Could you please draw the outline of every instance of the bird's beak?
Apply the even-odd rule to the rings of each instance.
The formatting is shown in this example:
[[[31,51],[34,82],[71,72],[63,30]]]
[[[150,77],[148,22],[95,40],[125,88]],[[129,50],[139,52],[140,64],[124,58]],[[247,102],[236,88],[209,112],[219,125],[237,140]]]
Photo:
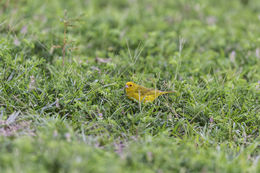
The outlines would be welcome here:
[[[125,84],[125,88],[128,88],[130,86],[126,85]]]

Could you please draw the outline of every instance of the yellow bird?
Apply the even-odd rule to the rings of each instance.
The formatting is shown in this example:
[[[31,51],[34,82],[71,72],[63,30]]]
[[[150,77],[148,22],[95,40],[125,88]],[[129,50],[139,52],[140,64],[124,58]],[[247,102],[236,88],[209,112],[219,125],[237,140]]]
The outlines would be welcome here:
[[[161,91],[156,89],[152,89],[146,88],[137,84],[136,84],[132,82],[127,82],[125,86],[126,94],[129,99],[133,100],[137,100],[137,101],[146,103],[147,102],[151,102],[155,100],[158,96],[169,93],[173,93],[175,91]]]

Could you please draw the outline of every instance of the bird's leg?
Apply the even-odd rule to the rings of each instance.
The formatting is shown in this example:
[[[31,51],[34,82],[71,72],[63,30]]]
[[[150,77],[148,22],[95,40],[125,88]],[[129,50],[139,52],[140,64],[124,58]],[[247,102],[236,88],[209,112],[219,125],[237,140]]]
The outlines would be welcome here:
[[[139,101],[139,105],[140,113],[142,111],[141,106],[141,93],[139,89],[138,91]]]

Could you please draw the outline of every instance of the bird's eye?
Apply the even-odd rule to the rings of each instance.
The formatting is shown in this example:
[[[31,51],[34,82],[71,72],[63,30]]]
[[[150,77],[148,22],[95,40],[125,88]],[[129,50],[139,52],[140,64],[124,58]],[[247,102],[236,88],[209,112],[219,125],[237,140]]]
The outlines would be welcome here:
[[[131,87],[132,87],[132,84],[128,85]]]

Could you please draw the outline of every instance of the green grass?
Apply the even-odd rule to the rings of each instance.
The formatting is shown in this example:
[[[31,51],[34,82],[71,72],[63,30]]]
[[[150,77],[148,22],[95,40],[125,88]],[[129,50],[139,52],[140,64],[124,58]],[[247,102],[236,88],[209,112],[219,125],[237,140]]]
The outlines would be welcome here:
[[[105,0],[85,1],[81,0],[69,1],[61,0],[45,2],[32,0],[0,1],[0,168],[1,172],[187,172],[260,172],[260,108],[259,104],[260,88],[260,2],[256,0],[227,1],[189,0],[141,0]],[[163,95],[151,104],[141,105],[126,98],[123,87],[128,80],[149,87],[155,87],[162,90],[175,90],[176,94]],[[66,29],[66,41],[64,44],[64,29]]]

